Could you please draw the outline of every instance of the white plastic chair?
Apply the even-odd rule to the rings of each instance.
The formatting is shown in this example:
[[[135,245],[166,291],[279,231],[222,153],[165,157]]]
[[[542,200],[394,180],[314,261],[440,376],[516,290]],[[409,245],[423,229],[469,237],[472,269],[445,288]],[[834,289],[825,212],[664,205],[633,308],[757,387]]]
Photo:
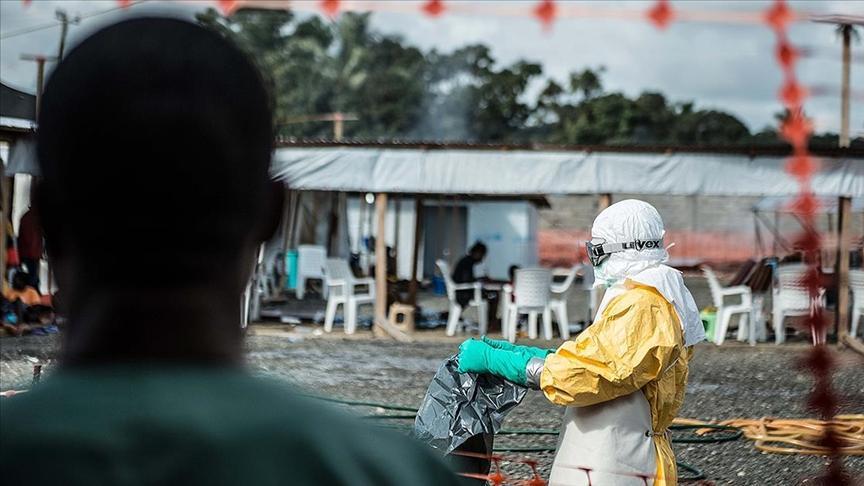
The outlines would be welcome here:
[[[347,261],[343,259],[330,258],[325,261],[325,283],[329,291],[326,308],[324,328],[325,332],[331,333],[338,305],[343,305],[344,323],[344,330],[346,334],[353,334],[356,328],[358,309],[359,305],[373,302],[375,298],[375,291],[374,278],[355,278]],[[356,286],[367,286],[366,293],[357,293]]]
[[[436,263],[444,278],[447,295],[449,302],[449,313],[446,331],[446,336],[453,336],[458,326],[463,309],[459,304],[456,298],[456,292],[462,290],[473,290],[473,296],[467,305],[469,307],[477,307],[479,326],[479,331],[481,335],[486,334],[488,327],[488,302],[482,298],[482,282],[460,283],[458,284],[453,281],[449,266],[445,260],[438,259]]]
[[[728,287],[723,287],[713,270],[704,264],[701,268],[708,282],[714,304],[717,309],[716,320],[717,324],[715,328],[714,341],[717,345],[722,345],[732,317],[736,314],[740,315],[739,319],[737,340],[744,341],[749,327],[749,338],[751,344],[755,343],[756,333],[755,325],[748,325],[752,312],[752,293],[750,288],[744,285]],[[724,302],[727,297],[740,297],[740,303],[728,305]]]
[[[850,330],[850,335],[856,338],[860,318],[864,313],[864,270],[858,269],[851,269],[849,276],[849,282],[852,293],[853,309]]]
[[[585,321],[589,325],[593,322],[595,315],[598,289],[594,285],[595,281],[594,272],[594,267],[590,264],[586,263],[581,265],[582,282],[581,283],[581,290],[587,292],[587,317]]]
[[[786,317],[805,316],[810,314],[813,303],[809,293],[802,281],[805,276],[808,267],[804,264],[780,265],[777,269],[777,282],[774,289],[772,316],[775,335],[775,344],[785,343],[785,332],[784,321]],[[820,289],[820,300],[824,299],[824,289]]]
[[[557,269],[553,270],[553,275],[558,276],[566,276],[562,282],[558,283],[553,282],[550,288],[551,296],[550,294],[549,306],[558,323],[560,335],[562,339],[569,339],[569,323],[567,311],[567,299],[580,267],[578,265],[568,269]]]
[[[551,309],[549,305],[552,279],[552,273],[549,269],[535,268],[517,269],[515,276],[515,301],[509,304],[507,314],[504,320],[506,324],[502,326],[505,331],[507,338],[511,343],[515,342],[519,315],[528,314],[528,330],[530,339],[536,339],[538,334],[537,323],[538,315],[542,314],[544,326],[544,338],[548,340],[552,339]]]
[[[320,279],[323,281],[325,277],[324,272],[325,261],[327,258],[326,250],[323,246],[311,245],[300,245],[297,250],[298,254],[297,270],[296,293],[297,298],[302,300],[305,294],[306,282],[309,279]],[[323,292],[325,299],[327,296],[327,287],[325,284]]]

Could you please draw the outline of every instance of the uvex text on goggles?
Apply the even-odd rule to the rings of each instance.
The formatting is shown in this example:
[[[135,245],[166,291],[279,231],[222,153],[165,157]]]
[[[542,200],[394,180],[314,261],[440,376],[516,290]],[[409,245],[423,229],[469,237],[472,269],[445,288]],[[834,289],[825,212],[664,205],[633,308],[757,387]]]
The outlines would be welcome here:
[[[631,242],[621,243],[606,243],[604,239],[600,238],[594,238],[586,243],[587,253],[590,261],[593,266],[598,266],[611,256],[612,253],[621,252],[626,250],[633,249],[638,251],[654,249],[660,249],[662,246],[662,240],[635,240]]]

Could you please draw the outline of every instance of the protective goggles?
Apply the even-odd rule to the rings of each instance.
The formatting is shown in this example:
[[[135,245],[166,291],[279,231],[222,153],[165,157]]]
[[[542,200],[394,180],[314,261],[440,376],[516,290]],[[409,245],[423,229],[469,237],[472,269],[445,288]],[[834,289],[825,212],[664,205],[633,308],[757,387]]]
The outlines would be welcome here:
[[[585,243],[589,260],[593,266],[598,266],[608,259],[614,253],[621,252],[632,249],[639,251],[657,249],[662,248],[662,240],[635,240],[631,242],[623,243],[606,243],[605,239],[599,238],[593,238]]]

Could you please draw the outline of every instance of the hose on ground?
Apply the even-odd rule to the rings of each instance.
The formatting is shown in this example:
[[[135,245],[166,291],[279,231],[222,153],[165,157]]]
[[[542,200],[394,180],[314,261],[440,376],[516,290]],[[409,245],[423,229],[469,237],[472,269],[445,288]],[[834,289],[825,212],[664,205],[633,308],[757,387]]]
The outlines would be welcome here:
[[[758,419],[733,419],[719,422],[719,425],[734,427],[740,429],[747,438],[754,441],[756,449],[764,452],[784,454],[826,455],[831,451],[823,444],[822,440],[825,430],[830,427],[838,444],[838,452],[843,455],[856,456],[864,456],[864,414],[854,414],[852,415],[839,415],[828,421],[813,419],[788,419],[767,417]],[[684,424],[694,429],[697,436],[708,437],[712,436],[714,424],[697,420],[677,419],[675,423]]]
[[[738,440],[742,435],[742,431],[734,426],[700,422],[698,423],[675,423],[670,429],[679,431],[690,430],[696,431],[696,435],[689,437],[673,437],[672,443],[717,443]],[[411,407],[364,401],[348,400],[326,397],[314,397],[330,402],[350,406],[372,407],[383,412],[415,412],[411,414],[396,414],[378,413],[362,416],[362,418],[376,421],[387,420],[414,420],[417,409]],[[556,450],[556,446],[508,446],[496,445],[493,451],[497,453],[529,453],[552,452]],[[534,436],[541,435],[558,436],[559,430],[547,429],[503,429],[496,434],[500,436]],[[692,465],[678,461],[679,479],[684,480],[699,480],[707,477],[701,470]],[[386,427],[407,431],[412,427],[389,424]],[[710,434],[698,433],[710,429]]]

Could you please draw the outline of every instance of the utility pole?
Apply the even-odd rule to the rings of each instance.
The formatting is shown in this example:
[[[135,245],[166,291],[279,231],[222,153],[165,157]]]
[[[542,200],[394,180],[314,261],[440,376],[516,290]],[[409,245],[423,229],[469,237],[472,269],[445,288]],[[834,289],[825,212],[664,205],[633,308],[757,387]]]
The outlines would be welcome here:
[[[860,26],[864,25],[864,17],[860,16],[846,15],[828,15],[813,18],[814,22],[831,24],[837,26],[837,32],[842,36],[842,61],[841,84],[841,126],[839,138],[839,147],[844,148],[850,146],[850,77],[851,55],[851,39],[855,31],[855,26]]]
[[[42,94],[44,83],[44,79],[45,63],[49,61],[56,61],[58,57],[39,55],[23,54],[20,58],[26,61],[35,61],[37,64],[37,86],[35,96],[35,117],[38,125],[38,117],[40,113]],[[52,286],[52,275],[49,267],[48,271],[47,288],[50,295]],[[10,184],[12,188],[13,197],[13,201],[10,205],[9,211],[11,217],[14,201],[14,185]],[[5,232],[6,228],[4,224],[1,235],[5,240]],[[31,183],[36,184],[35,177]],[[3,272],[6,270],[4,265]],[[62,42],[61,47],[62,50]],[[31,196],[32,199],[32,191]]]
[[[841,97],[841,129],[839,139],[839,147],[850,147],[849,125],[850,111],[850,86],[851,42],[852,28],[852,24],[843,24],[841,27],[842,40],[843,44],[842,51],[842,74]]]
[[[69,23],[76,24],[80,23],[80,17],[76,16],[70,19],[64,9],[57,9],[55,12],[56,19],[61,23],[61,31],[57,59],[62,59],[65,51],[65,46]]]
[[[36,100],[36,112],[37,118],[41,104],[41,99],[44,82],[44,73],[45,63],[51,61],[55,61],[59,58],[52,56],[26,54],[22,54],[20,59],[28,61],[33,61],[37,63],[37,75]]]

